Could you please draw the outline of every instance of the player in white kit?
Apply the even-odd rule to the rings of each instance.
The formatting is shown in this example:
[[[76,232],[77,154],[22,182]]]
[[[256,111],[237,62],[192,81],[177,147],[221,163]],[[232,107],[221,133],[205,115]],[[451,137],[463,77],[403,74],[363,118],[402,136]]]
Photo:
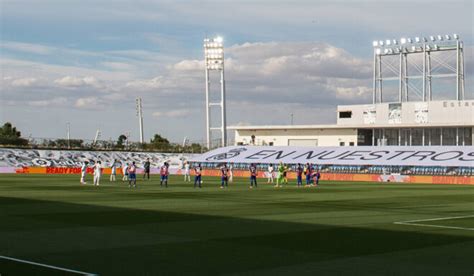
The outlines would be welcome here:
[[[122,181],[128,181],[128,170],[129,166],[128,163],[124,162],[122,162],[123,166],[122,164],[122,172],[123,176]]]
[[[228,179],[231,184],[233,181],[233,164],[231,163],[230,162],[228,167],[229,173],[229,179]]]
[[[84,162],[81,168],[81,175],[80,184],[86,184],[85,178],[87,171],[88,163],[89,163],[88,161],[84,161]]]
[[[274,181],[274,168],[272,164],[271,163],[268,167],[267,176],[268,180],[267,178],[267,183],[273,183]]]
[[[102,173],[101,170],[102,168],[101,161],[97,161],[95,165],[94,166],[94,186],[99,186],[101,174]]]
[[[111,182],[115,182],[116,180],[116,171],[117,167],[118,163],[117,165],[117,160],[114,159],[111,164],[111,169],[110,180]]]
[[[188,162],[186,161],[185,160],[184,167],[184,181],[190,182],[191,181],[190,178],[190,166]]]

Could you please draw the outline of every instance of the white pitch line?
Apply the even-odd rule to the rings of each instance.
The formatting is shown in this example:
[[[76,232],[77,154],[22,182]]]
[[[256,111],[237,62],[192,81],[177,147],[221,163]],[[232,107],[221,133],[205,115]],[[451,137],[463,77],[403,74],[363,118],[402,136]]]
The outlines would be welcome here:
[[[39,266],[63,271],[68,272],[85,275],[90,276],[96,276],[97,274],[90,273],[79,271],[64,268],[48,265],[39,263],[23,260],[5,256],[0,256],[0,259],[12,260],[13,261],[29,264]]]
[[[432,221],[436,221],[447,220],[456,219],[469,218],[474,217],[474,215],[470,215],[468,216],[445,217],[437,218],[426,219],[412,220],[408,221],[394,222],[394,224],[404,225],[408,225],[426,227],[432,227],[441,228],[452,229],[463,230],[474,231],[474,228],[470,228],[451,226],[436,225],[430,224],[425,224],[415,223],[417,222]]]
[[[424,224],[410,223],[398,222],[394,222],[394,224],[403,225],[417,226],[426,227],[430,227],[443,228],[452,229],[463,230],[474,231],[474,228],[469,228],[450,226],[434,225],[428,224]]]
[[[448,220],[452,219],[456,219],[467,218],[474,217],[474,215],[468,215],[470,216],[465,216],[447,217],[436,218],[426,219],[413,220],[407,221],[403,221],[401,222],[407,223],[414,222],[431,221]]]

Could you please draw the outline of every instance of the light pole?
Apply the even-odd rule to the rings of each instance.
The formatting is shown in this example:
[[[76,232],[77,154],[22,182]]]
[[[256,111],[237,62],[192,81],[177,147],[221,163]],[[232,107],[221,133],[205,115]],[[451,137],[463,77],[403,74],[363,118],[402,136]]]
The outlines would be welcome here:
[[[221,131],[221,146],[227,146],[226,117],[226,100],[224,70],[224,53],[223,40],[220,36],[212,39],[208,38],[204,39],[205,69],[206,93],[206,136],[207,148],[211,149],[211,131]],[[211,88],[210,75],[210,71],[218,71],[220,74],[220,102],[210,102],[210,92]],[[214,106],[220,107],[221,114],[220,118],[221,126],[212,127],[210,118],[211,116],[211,107]]]
[[[139,119],[139,125],[140,143],[142,144],[144,143],[144,139],[143,122],[142,104],[142,100],[139,96],[136,100],[136,106],[137,116]]]
[[[71,123],[67,122],[67,137],[68,149],[70,149],[70,124]]]

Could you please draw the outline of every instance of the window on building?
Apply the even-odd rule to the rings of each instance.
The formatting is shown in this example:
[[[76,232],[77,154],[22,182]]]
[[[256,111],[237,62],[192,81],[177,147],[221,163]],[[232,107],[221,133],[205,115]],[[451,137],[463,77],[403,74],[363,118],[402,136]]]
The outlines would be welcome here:
[[[442,145],[456,145],[456,128],[443,128],[442,131]]]
[[[410,129],[401,129],[400,132],[401,130],[400,136],[401,134],[401,140],[400,145],[403,146],[410,146],[411,144],[411,133]]]
[[[341,146],[345,146],[345,142],[340,142],[339,145]]]
[[[464,134],[464,145],[471,145],[472,147],[473,143],[473,129],[471,128],[466,128],[466,130]]]
[[[269,142],[269,146],[273,146],[274,144],[274,142]]]
[[[356,144],[353,142],[349,142],[349,146],[354,146]]]
[[[441,145],[441,129],[439,128],[431,128],[433,129],[429,129],[429,137],[427,134],[429,140],[428,141],[426,144],[428,145],[437,146]]]
[[[387,145],[398,145],[398,129],[385,129],[384,134],[385,134],[386,144]]]
[[[340,111],[339,114],[339,118],[351,118],[352,116],[352,111]]]
[[[413,128],[411,132],[411,145],[414,146],[419,146],[423,145],[423,129],[419,128]]]
[[[372,146],[372,139],[373,133],[372,129],[358,129],[357,132],[358,144],[357,142],[358,146]]]

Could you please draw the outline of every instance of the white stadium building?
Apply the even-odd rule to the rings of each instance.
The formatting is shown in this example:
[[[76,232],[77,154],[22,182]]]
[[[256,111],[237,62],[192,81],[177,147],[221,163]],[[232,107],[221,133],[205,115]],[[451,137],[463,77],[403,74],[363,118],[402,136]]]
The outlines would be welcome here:
[[[464,63],[463,44],[458,35],[453,35],[406,38],[398,40],[388,40],[374,41],[373,92],[373,100],[371,104],[361,105],[341,105],[337,107],[337,123],[333,125],[295,125],[235,126],[227,128],[235,131],[235,145],[300,146],[325,146],[473,146],[474,118],[474,100],[466,99],[464,89]],[[443,97],[434,91],[445,91]]]
[[[231,127],[235,132],[235,145],[298,146],[383,146],[387,145],[404,146],[435,146],[439,145],[462,146],[473,145],[474,119],[474,100],[465,100],[463,101],[444,101],[384,103],[369,105],[346,105],[337,107],[337,124],[331,125],[286,125],[264,126],[235,126]]]

